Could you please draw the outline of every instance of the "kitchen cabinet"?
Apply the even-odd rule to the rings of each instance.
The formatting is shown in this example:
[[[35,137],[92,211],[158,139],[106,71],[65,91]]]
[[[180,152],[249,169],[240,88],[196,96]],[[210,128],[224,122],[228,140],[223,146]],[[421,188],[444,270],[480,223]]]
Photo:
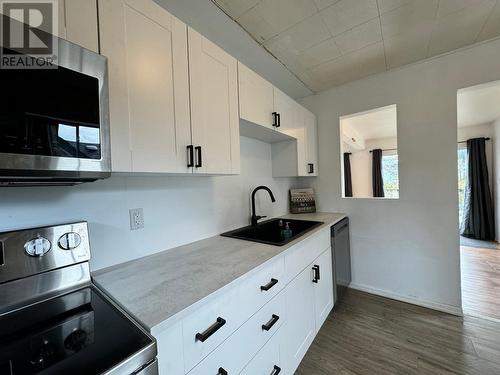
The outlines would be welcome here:
[[[112,171],[133,172],[181,173],[190,172],[186,147],[191,144],[187,42],[187,26],[151,0],[108,0],[99,2],[99,17],[101,53],[108,57],[109,75]]]
[[[274,110],[278,116],[278,126],[277,130],[286,133],[291,129],[297,128],[296,121],[296,110],[295,108],[297,104],[294,100],[278,89],[275,86],[273,91],[274,103]]]
[[[194,172],[208,174],[238,174],[240,169],[239,121],[238,100],[238,84],[237,61],[232,56],[191,28],[188,28],[189,52],[189,69],[192,140],[194,147]]]
[[[273,168],[273,177],[309,177],[318,175],[318,167],[317,128],[315,115],[297,103],[294,103],[294,121],[291,128],[283,129],[286,133],[295,139],[291,141],[285,141],[272,144]]]
[[[98,53],[99,48],[98,31],[97,0],[58,0],[58,22],[59,34],[58,36],[71,42]]]
[[[274,90],[273,85],[243,64],[238,62],[239,105],[240,113],[240,118],[246,121],[263,126],[270,129],[274,129]]]
[[[284,331],[284,344],[282,349],[283,363],[286,369],[286,373],[292,374],[299,364],[314,339],[316,331],[315,326],[315,305],[312,281],[313,276],[311,267],[307,267],[286,287],[285,291],[286,309],[288,316]]]
[[[313,271],[314,274],[313,283],[315,306],[315,321],[316,333],[320,329],[333,307],[334,302],[333,287],[332,260],[332,252],[330,248],[322,254],[316,259],[311,268],[315,268]]]

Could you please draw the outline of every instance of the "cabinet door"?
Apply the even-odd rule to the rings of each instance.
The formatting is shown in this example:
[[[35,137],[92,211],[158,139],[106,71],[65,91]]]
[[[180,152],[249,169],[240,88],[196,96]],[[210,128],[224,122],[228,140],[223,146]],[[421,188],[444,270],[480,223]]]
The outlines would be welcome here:
[[[195,153],[195,173],[220,174],[238,174],[240,165],[238,95],[237,70],[237,61],[223,50],[190,27],[188,31],[189,47],[189,65],[191,108],[191,123],[193,143],[198,148]]]
[[[306,159],[307,169],[307,176],[318,176],[318,147],[317,128],[316,119],[315,115],[308,110],[304,109],[303,111],[305,132],[306,136],[307,160]]]
[[[59,36],[71,42],[79,45],[95,52],[99,52],[98,31],[97,0],[59,0],[58,4],[59,16],[59,28],[60,32]]]
[[[181,22],[151,0],[108,0],[99,2],[99,14],[101,45],[101,53],[108,57],[109,75],[112,160],[113,171],[154,172],[188,172],[186,147],[190,144],[189,93],[186,25]]]
[[[332,264],[332,252],[330,248],[324,252],[313,262],[313,267],[317,267],[317,273],[320,277],[313,283],[314,287],[315,311],[316,333],[320,329],[333,307],[333,287]]]
[[[278,130],[287,134],[289,129],[297,128],[296,119],[296,102],[291,98],[277,88],[274,88],[274,111],[279,114],[280,121],[280,125]]]
[[[287,321],[283,327],[284,331],[284,340],[282,361],[281,362],[286,369],[283,373],[293,374],[312,342],[315,336],[315,321],[314,310],[315,312],[314,292],[312,284],[312,269],[308,266],[292,281],[288,285],[285,290],[286,305]]]
[[[273,85],[261,77],[256,73],[238,61],[239,102],[240,118],[253,123],[274,129],[273,124],[274,120],[272,114],[274,110]]]

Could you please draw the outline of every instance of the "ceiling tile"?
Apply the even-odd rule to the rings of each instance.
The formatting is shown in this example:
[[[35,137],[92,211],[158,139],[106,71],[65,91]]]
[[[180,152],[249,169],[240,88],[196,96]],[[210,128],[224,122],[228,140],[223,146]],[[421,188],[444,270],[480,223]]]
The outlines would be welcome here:
[[[253,8],[267,24],[271,25],[275,33],[273,36],[278,34],[317,12],[317,8],[313,1],[314,0],[262,0],[258,5]]]
[[[298,53],[320,42],[330,38],[330,34],[318,13],[315,15],[304,20],[284,32],[264,43],[265,47],[274,52],[285,49],[294,53]]]
[[[428,29],[429,30],[421,30],[404,33],[384,39],[385,51],[388,69],[390,69],[421,60],[426,58],[427,54],[427,50],[432,30]]]
[[[240,17],[243,13],[247,11],[256,5],[261,1],[259,0],[215,0],[231,17],[236,18]]]
[[[480,5],[483,0],[440,0],[437,15],[437,17],[443,17],[455,12],[460,11],[468,7],[473,6]]]
[[[340,49],[345,54],[357,50],[382,40],[379,17],[369,21],[335,37],[335,42]]]
[[[261,43],[278,34],[274,26],[266,21],[260,14],[260,12],[255,8],[253,8],[248,11],[244,13],[241,17],[237,19],[237,22],[258,41]]]
[[[315,91],[319,91],[329,87],[341,84],[368,76],[369,75],[382,72],[386,70],[383,43],[379,42],[331,61],[327,62],[316,67],[311,70],[311,77],[319,83],[311,89]]]
[[[308,68],[311,68],[320,64],[336,58],[340,57],[341,53],[340,48],[336,44],[332,37],[318,44],[307,49],[296,56],[296,60],[304,66]]]
[[[366,22],[378,16],[378,10],[376,0],[342,0],[337,3],[325,9],[320,13],[333,36],[335,36],[348,30],[356,26]]]
[[[407,4],[399,7],[391,11],[381,15],[381,20],[382,32],[384,39],[392,37],[401,34],[419,31],[425,32],[429,29],[433,27],[435,21],[438,4],[438,0],[413,0]]]
[[[497,0],[497,2],[494,8],[477,39],[477,41],[482,41],[490,39],[496,37],[500,36],[500,1]]]
[[[401,6],[412,2],[414,0],[378,0],[378,5],[380,13],[381,14],[388,12],[392,10],[396,9]]]
[[[315,3],[319,10],[323,9],[336,3],[340,1],[341,0],[314,0]]]
[[[459,11],[450,14],[438,20],[432,34],[429,46],[428,57],[433,56],[460,48],[473,43],[481,31],[485,23],[495,4],[494,0],[483,0],[481,4],[463,9]]]

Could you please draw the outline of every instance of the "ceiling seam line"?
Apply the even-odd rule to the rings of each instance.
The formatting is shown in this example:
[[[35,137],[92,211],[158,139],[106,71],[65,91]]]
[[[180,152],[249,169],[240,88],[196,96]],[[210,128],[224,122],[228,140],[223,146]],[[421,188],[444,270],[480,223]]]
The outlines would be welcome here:
[[[480,30],[476,36],[473,43],[476,43],[480,35],[481,35],[490,19],[495,9],[499,4],[498,0],[497,0],[492,8]]]
[[[388,70],[387,59],[386,51],[385,42],[382,30],[381,15],[380,11],[379,0],[376,0],[377,8],[379,16],[379,20],[380,32],[382,41],[382,45],[384,53],[384,58],[385,68],[386,72]]]

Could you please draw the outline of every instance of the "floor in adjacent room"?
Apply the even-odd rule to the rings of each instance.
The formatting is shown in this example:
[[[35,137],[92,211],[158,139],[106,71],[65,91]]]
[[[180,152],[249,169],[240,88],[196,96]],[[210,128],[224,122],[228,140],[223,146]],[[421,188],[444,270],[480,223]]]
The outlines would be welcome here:
[[[297,375],[342,375],[359,374],[365,375],[385,374],[461,374],[500,375],[500,323],[469,316],[459,317],[349,289],[345,298],[335,311],[330,314],[297,371]]]
[[[476,316],[497,319],[500,321],[500,250],[496,249],[484,248],[461,246],[462,291],[462,302],[464,313]]]

